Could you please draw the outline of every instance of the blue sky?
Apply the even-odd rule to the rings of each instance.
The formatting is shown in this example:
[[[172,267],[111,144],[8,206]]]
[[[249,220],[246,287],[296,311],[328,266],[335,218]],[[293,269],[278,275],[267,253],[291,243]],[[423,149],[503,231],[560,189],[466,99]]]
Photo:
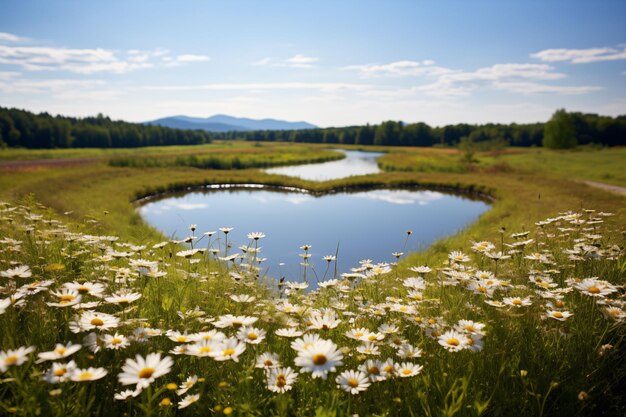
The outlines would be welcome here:
[[[348,1],[187,1],[143,0],[121,1],[68,1],[0,0],[0,105],[74,116],[94,115],[100,112],[119,120],[144,121],[175,114],[204,117],[219,113],[244,117],[304,120],[324,127],[380,122],[384,120],[423,121],[430,124],[546,121],[557,108],[613,115],[626,113],[626,1],[505,1]]]

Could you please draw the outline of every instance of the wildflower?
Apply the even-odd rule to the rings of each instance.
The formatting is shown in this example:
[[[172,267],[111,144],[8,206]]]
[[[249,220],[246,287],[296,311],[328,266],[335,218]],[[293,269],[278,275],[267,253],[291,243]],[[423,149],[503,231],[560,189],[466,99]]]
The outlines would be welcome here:
[[[321,378],[326,379],[328,372],[336,372],[336,367],[342,365],[343,354],[338,350],[336,345],[332,341],[319,339],[306,349],[298,351],[298,355],[295,359],[295,364],[301,367],[303,372],[311,372],[313,378]]]
[[[382,376],[386,379],[392,378],[396,376],[396,366],[393,360],[389,358],[389,359],[382,363],[380,369],[381,373],[381,377]]]
[[[248,239],[258,240],[263,238],[267,236],[266,235],[260,232],[253,232],[247,234]]]
[[[106,301],[113,304],[128,304],[137,300],[142,296],[140,293],[123,291],[121,292],[105,298],[105,302]]]
[[[0,277],[11,278],[28,278],[32,276],[32,273],[29,266],[21,265],[16,267],[0,272]]]
[[[283,337],[292,338],[299,337],[303,335],[303,332],[298,330],[294,328],[280,328],[282,329],[277,329],[275,332],[276,335]]]
[[[240,294],[242,295],[231,295],[230,298],[234,301],[240,303],[250,303],[256,300],[256,297],[245,294]]]
[[[64,284],[64,287],[70,290],[76,291],[82,295],[91,295],[97,297],[101,297],[105,290],[105,285],[98,283],[86,282],[80,283],[75,281],[73,282]]]
[[[465,335],[454,330],[450,330],[442,334],[438,339],[438,343],[442,346],[447,350],[452,352],[456,352],[465,349],[467,346],[467,338]]]
[[[618,307],[612,306],[604,308],[604,311],[608,317],[614,320],[619,321],[623,321],[626,317],[626,312],[622,309]]]
[[[246,343],[253,344],[259,344],[264,340],[266,335],[266,331],[258,328],[252,327],[242,327],[237,333],[236,338]]]
[[[258,368],[265,368],[265,369],[277,367],[281,366],[280,360],[278,354],[269,352],[271,353],[264,353],[257,357],[255,367]]]
[[[214,351],[209,354],[214,359],[218,361],[223,361],[231,359],[238,363],[239,359],[238,356],[246,350],[245,343],[241,342],[234,338],[229,338],[221,342],[216,347]]]
[[[421,349],[410,344],[405,343],[400,346],[400,347],[397,352],[398,357],[399,357],[403,359],[407,359],[418,358],[422,356],[422,351]]]
[[[532,305],[532,302],[530,297],[520,298],[522,297],[506,297],[501,301],[506,305],[507,305],[511,306],[520,308],[518,307],[528,306]]]
[[[141,390],[134,390],[129,389],[122,391],[114,395],[114,399],[119,400],[125,400],[132,397],[133,398],[137,396],[141,393]]]
[[[485,335],[484,328],[485,324],[472,321],[468,320],[460,320],[455,327],[456,330],[460,332],[466,332],[472,334]]]
[[[448,257],[451,262],[458,263],[465,263],[467,262],[471,259],[461,251],[452,251],[448,256]]]
[[[483,241],[479,242],[473,242],[472,248],[471,249],[476,252],[483,253],[485,253],[491,251],[495,249],[495,245],[493,243],[486,241]]]
[[[88,367],[90,368],[82,369],[78,368],[74,369],[70,375],[69,380],[77,382],[84,382],[97,380],[102,378],[107,375],[108,371],[103,368],[98,368]]]
[[[189,335],[181,333],[177,331],[171,330],[166,331],[166,336],[171,340],[175,342],[182,343],[186,343],[192,341],[192,339]]]
[[[74,333],[96,329],[97,330],[109,330],[118,327],[119,322],[118,318],[109,314],[90,311],[86,311],[81,315],[77,324],[70,327]]]
[[[379,360],[371,360],[371,359],[360,365],[358,369],[363,372],[367,375],[371,382],[377,382],[385,380],[386,378],[382,373],[383,363]]]
[[[572,313],[568,311],[561,311],[547,310],[546,315],[547,317],[555,319],[555,320],[564,321],[568,318],[574,315]]]
[[[411,377],[417,375],[423,370],[423,366],[414,364],[409,362],[405,362],[403,363],[399,363],[395,365],[395,374],[402,378]]]
[[[52,295],[58,298],[58,302],[47,302],[46,305],[53,307],[65,307],[72,306],[76,304],[80,303],[82,297],[79,295],[78,291],[67,289],[63,289],[58,292],[51,292]]]
[[[322,315],[315,315],[310,318],[310,323],[309,328],[312,329],[327,330],[335,328],[341,323],[341,320],[337,318],[334,313],[326,313]]]
[[[128,358],[122,368],[123,372],[118,375],[119,382],[123,385],[127,385],[136,384],[137,389],[147,388],[155,379],[170,372],[173,362],[169,356],[162,358],[160,353],[150,353],[144,358],[137,354],[135,360]]]
[[[190,389],[198,382],[198,378],[196,375],[192,375],[187,378],[186,381],[181,384],[179,389],[175,393],[180,396],[184,394]]]
[[[106,335],[102,336],[102,341],[107,349],[116,350],[124,349],[130,345],[129,339],[119,333],[115,333],[115,335]]]
[[[374,343],[370,342],[366,342],[356,348],[357,352],[367,355],[372,355],[376,356],[381,354],[379,349]]]
[[[214,353],[216,349],[219,349],[219,340],[204,340],[204,339],[190,345],[184,346],[184,353],[188,355],[200,357],[206,357],[210,356]]]
[[[36,349],[33,345],[29,347],[20,347],[15,350],[0,351],[0,373],[3,373],[7,371],[9,367],[14,366],[19,366],[28,360],[28,355]]]
[[[219,316],[217,320],[213,323],[214,327],[223,328],[234,326],[250,326],[255,323],[258,319],[257,317],[245,316],[234,316],[229,314],[225,315]]]
[[[187,338],[195,342],[204,341],[220,341],[226,338],[225,334],[219,331],[215,330],[210,330],[212,331],[194,333],[189,335]]]
[[[64,358],[69,356],[75,353],[81,348],[81,344],[72,344],[72,342],[68,342],[67,345],[60,344],[56,344],[55,349],[51,351],[39,353],[37,363],[39,363],[50,360],[55,360]]]
[[[580,282],[574,283],[572,286],[583,294],[594,297],[604,297],[612,293],[618,291],[616,287],[606,281],[595,278],[585,278]]]
[[[343,372],[338,376],[336,378],[337,387],[341,389],[354,395],[366,390],[371,384],[367,374],[361,371],[348,370]]]
[[[268,390],[279,393],[283,393],[287,391],[292,389],[292,385],[296,380],[299,374],[289,367],[282,368],[272,368],[268,370],[266,374],[267,386]]]
[[[182,409],[187,407],[192,404],[198,401],[200,397],[200,394],[191,394],[193,395],[188,395],[181,400],[178,405],[178,409]]]
[[[71,374],[77,367],[76,363],[73,360],[65,364],[55,362],[45,375],[44,380],[48,383],[54,384],[55,383],[60,383],[68,381]]]

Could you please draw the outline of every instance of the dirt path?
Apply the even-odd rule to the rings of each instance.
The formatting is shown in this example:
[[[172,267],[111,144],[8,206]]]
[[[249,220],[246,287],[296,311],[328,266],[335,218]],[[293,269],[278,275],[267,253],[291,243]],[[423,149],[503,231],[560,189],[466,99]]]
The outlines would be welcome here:
[[[596,188],[602,189],[609,192],[621,195],[626,196],[626,187],[624,187],[597,182],[591,181],[580,181],[583,183],[589,186]]]

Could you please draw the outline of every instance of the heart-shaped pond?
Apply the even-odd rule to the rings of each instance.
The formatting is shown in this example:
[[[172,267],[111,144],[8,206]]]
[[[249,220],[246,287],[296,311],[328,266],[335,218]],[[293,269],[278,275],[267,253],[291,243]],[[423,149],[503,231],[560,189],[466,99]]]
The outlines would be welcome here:
[[[321,281],[328,265],[323,257],[337,253],[338,272],[349,272],[350,268],[359,266],[359,260],[370,259],[376,262],[394,262],[393,252],[408,252],[426,248],[437,239],[455,233],[476,219],[490,207],[486,202],[466,197],[434,191],[416,190],[376,190],[335,193],[319,196],[296,190],[284,191],[274,189],[234,188],[191,192],[150,201],[138,209],[145,220],[169,237],[181,239],[191,235],[189,225],[197,224],[195,236],[202,236],[204,232],[217,231],[221,227],[234,227],[228,236],[230,254],[236,253],[240,246],[255,246],[246,235],[251,232],[262,232],[267,236],[257,241],[261,250],[257,257],[268,258],[261,263],[262,271],[275,278],[285,277],[289,281],[300,281],[303,274],[301,245],[311,245],[309,263],[316,272],[308,271],[309,282],[315,282],[315,274]],[[218,232],[212,237],[211,248],[221,248],[224,256],[224,233]],[[333,263],[325,279],[331,278],[334,267]],[[201,244],[205,248],[209,240],[205,237]],[[407,239],[409,229],[413,232]]]

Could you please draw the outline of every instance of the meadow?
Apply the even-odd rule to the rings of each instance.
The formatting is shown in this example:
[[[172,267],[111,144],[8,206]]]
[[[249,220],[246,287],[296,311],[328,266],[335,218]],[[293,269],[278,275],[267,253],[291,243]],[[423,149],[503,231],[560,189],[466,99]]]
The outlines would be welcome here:
[[[626,376],[624,357],[624,290],[626,266],[624,255],[625,197],[580,183],[585,179],[626,186],[623,173],[624,149],[557,152],[537,149],[478,152],[468,158],[456,149],[371,148],[389,152],[380,159],[384,173],[317,183],[263,173],[251,167],[282,164],[291,155],[302,155],[301,162],[335,157],[322,146],[220,142],[201,146],[108,151],[98,150],[42,151],[0,150],[0,160],[32,159],[32,163],[0,165],[0,291],[0,407],[4,415],[312,415],[320,416],[411,415],[623,415],[626,406],[620,386]],[[300,187],[319,193],[348,188],[418,186],[479,194],[493,201],[492,209],[463,231],[439,241],[423,252],[399,255],[397,264],[366,261],[346,274],[337,274],[311,293],[299,282],[280,283],[262,275],[256,248],[263,244],[263,231],[250,231],[248,244],[239,250],[228,246],[228,229],[198,230],[191,224],[187,240],[171,242],[142,221],[133,204],[138,198],[215,183],[251,183]],[[180,154],[214,155],[248,154],[248,164],[237,169],[202,169],[184,162]],[[306,236],[302,236],[304,260],[307,253]],[[55,164],[39,163],[41,159],[57,159]],[[159,163],[144,163],[148,155]]]

